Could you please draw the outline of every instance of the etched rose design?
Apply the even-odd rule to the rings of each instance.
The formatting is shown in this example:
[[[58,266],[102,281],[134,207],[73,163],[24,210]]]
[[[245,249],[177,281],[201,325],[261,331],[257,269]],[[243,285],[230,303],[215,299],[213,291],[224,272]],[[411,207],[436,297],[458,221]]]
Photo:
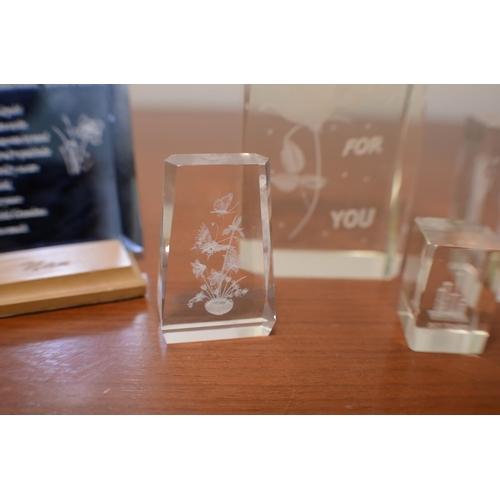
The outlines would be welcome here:
[[[320,191],[326,185],[327,180],[322,174],[322,157],[320,136],[323,126],[327,121],[350,122],[349,118],[341,114],[342,109],[346,108],[374,90],[375,85],[289,85],[284,87],[282,92],[276,98],[276,102],[262,104],[259,108],[260,112],[281,117],[294,125],[283,138],[280,158],[283,172],[275,173],[271,176],[271,182],[279,190],[286,193],[290,193],[298,189],[306,207],[306,212],[300,223],[288,234],[288,239],[293,240],[307,223],[313,214],[319,200]],[[313,136],[315,155],[314,163],[315,167],[314,175],[305,173],[306,165],[306,159],[304,153],[297,143],[292,139],[297,132],[304,128],[308,129]],[[310,200],[308,192],[313,192]]]

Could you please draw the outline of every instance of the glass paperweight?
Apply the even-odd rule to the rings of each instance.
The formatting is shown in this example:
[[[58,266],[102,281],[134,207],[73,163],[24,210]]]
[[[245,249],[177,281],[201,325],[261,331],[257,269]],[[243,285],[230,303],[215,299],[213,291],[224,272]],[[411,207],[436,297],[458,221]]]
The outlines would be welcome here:
[[[165,160],[164,189],[158,296],[161,325],[167,343],[188,342],[269,335],[275,323],[274,286],[270,220],[269,159],[259,155],[245,153],[241,154],[220,154],[174,155]]]
[[[472,354],[481,354],[485,347],[493,321],[496,304],[495,299],[495,288],[498,281],[500,238],[488,228],[470,222],[431,218],[416,218],[409,237],[407,254],[403,272],[403,280],[398,313],[408,346],[415,351]]]
[[[408,212],[419,148],[425,87],[408,85],[248,85],[246,91],[243,150],[256,150],[272,159],[271,181],[273,186],[273,238],[276,276],[331,278],[390,278],[399,272],[408,224]]]
[[[459,152],[455,173],[452,218],[466,220],[488,226],[500,235],[500,117],[482,116],[473,116],[466,120],[464,137]]]

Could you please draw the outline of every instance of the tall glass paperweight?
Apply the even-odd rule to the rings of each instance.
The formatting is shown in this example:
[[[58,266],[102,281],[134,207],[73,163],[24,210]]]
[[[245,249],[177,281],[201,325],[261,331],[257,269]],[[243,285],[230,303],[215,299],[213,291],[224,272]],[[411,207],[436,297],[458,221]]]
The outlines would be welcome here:
[[[261,336],[269,335],[275,323],[274,287],[270,216],[269,159],[259,155],[246,153],[242,154],[222,154],[174,155],[165,160],[164,189],[158,296],[161,326],[167,343],[174,343]]]
[[[415,351],[472,354],[481,354],[484,350],[492,325],[496,306],[495,291],[499,276],[500,238],[488,228],[470,222],[431,218],[416,218],[409,239],[398,312],[408,346]]]
[[[425,87],[408,85],[248,85],[246,91],[243,149],[258,151],[271,159],[271,180],[273,187],[273,239],[276,275],[288,277],[347,278],[390,278],[399,272],[402,254],[402,245],[407,229],[407,216],[419,148]]]

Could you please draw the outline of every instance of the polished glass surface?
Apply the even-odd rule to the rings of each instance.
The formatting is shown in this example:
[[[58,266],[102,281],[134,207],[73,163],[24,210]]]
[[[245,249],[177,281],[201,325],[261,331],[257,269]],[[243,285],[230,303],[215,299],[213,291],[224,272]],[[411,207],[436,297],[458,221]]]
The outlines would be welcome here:
[[[270,232],[270,206],[269,163],[267,158],[253,154],[211,154],[207,155],[172,155],[165,162],[164,191],[158,297],[162,327],[167,343],[186,342],[269,335],[275,321],[273,271]]]
[[[0,253],[45,246],[108,239],[120,239],[131,251],[142,251],[142,241],[132,148],[131,127],[126,85],[0,85]]]
[[[275,263],[277,276],[332,278],[389,278],[398,272],[401,259],[401,236],[405,236],[407,217],[419,139],[424,92],[421,86],[395,85],[251,85],[247,87],[243,149],[256,151],[269,157],[272,165],[273,205]]]
[[[412,229],[403,274],[403,281],[398,312],[408,346],[415,351],[478,354],[483,352],[493,323],[495,308],[495,290],[499,277],[500,239],[488,228],[470,222],[431,218],[416,218]]]

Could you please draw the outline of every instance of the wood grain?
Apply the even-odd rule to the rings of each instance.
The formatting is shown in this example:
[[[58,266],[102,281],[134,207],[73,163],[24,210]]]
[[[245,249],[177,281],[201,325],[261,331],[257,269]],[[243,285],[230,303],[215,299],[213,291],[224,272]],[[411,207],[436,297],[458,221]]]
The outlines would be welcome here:
[[[32,249],[15,252],[0,253],[0,318],[17,315],[133,298],[143,297],[146,291],[146,284],[134,256],[128,252],[119,240],[107,240]]]
[[[479,357],[437,354],[414,353],[407,348],[396,314],[399,282],[276,279],[277,323],[271,337],[166,346],[160,331],[155,302],[155,289],[159,237],[163,159],[173,153],[238,151],[239,145],[240,117],[212,115],[169,115],[159,114],[135,114],[134,120],[136,154],[146,250],[139,266],[149,274],[150,286],[147,298],[16,317],[0,320],[0,413],[5,414],[226,414],[445,414],[498,413],[500,409],[500,317],[497,310],[495,326],[484,354]],[[424,166],[417,190],[438,199],[417,198],[415,206],[421,215],[442,215],[446,210],[444,188],[447,184],[448,159],[443,157],[436,138],[429,147],[437,153]],[[434,133],[446,138],[454,135],[436,126]],[[423,189],[431,181],[432,189]]]

